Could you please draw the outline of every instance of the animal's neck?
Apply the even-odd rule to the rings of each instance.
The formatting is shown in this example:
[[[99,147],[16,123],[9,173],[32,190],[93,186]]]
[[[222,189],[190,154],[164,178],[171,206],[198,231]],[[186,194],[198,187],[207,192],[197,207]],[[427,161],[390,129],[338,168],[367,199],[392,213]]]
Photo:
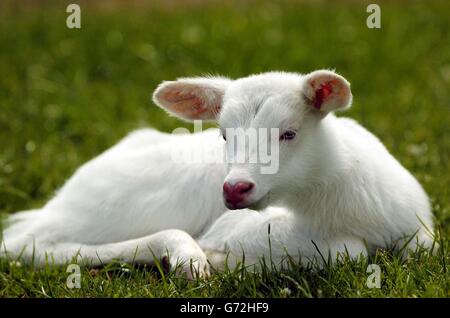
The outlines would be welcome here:
[[[291,189],[282,194],[281,203],[294,211],[301,209],[305,206],[309,206],[313,205],[320,206],[323,202],[319,201],[328,199],[326,193],[329,191],[339,191],[339,187],[335,185],[345,179],[345,176],[350,172],[352,164],[351,154],[347,149],[340,133],[339,127],[340,123],[334,115],[330,115],[318,123],[314,128],[313,133],[308,136],[307,140],[303,140],[307,144],[305,148],[308,152],[307,156],[302,156],[301,162],[302,168],[305,172],[291,184]]]

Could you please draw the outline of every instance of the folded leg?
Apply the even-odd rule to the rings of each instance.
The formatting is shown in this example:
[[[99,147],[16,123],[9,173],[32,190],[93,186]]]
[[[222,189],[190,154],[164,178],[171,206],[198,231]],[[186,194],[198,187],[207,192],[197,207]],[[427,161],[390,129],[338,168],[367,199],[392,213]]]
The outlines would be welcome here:
[[[197,241],[207,256],[210,263],[215,270],[222,270],[226,264],[230,269],[245,261],[245,266],[259,268],[263,257],[266,264],[272,264],[280,268],[288,256],[298,259],[305,265],[313,263],[321,267],[324,263],[329,261],[334,262],[341,257],[348,256],[355,259],[361,255],[367,255],[367,250],[364,242],[360,239],[343,235],[338,235],[328,238],[310,232],[304,227],[296,216],[281,208],[269,208],[263,212],[258,212],[250,210],[244,210],[228,212],[218,219],[208,231]]]
[[[171,268],[178,268],[187,273],[188,278],[192,278],[195,271],[201,276],[208,275],[208,263],[205,255],[192,237],[188,234],[180,230],[166,230],[145,237],[114,243],[92,245],[67,242],[62,242],[54,243],[42,241],[34,241],[30,239],[23,247],[16,246],[11,251],[6,244],[2,248],[6,254],[11,257],[18,257],[23,261],[28,262],[32,262],[37,266],[42,266],[47,263],[58,265],[65,264],[74,260],[85,265],[96,266],[102,265],[117,260],[129,263],[151,264],[163,258],[168,258]]]

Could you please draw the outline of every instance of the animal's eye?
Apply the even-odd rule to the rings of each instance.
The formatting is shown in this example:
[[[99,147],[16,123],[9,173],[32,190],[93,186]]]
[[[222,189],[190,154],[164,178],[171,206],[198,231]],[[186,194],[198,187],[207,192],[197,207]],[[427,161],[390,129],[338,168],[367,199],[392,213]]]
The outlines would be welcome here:
[[[280,141],[286,140],[290,140],[294,139],[297,133],[298,132],[290,130],[285,132],[280,136]]]

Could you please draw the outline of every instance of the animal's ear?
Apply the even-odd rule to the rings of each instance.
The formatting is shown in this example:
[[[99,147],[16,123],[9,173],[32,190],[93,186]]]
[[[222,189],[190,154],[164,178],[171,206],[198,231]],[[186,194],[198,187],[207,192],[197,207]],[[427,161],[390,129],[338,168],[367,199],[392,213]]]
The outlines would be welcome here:
[[[212,120],[216,119],[221,110],[224,92],[232,80],[220,77],[199,77],[197,78],[181,78],[175,81],[165,81],[161,83],[153,93],[153,100],[155,104],[164,109],[171,114],[181,119],[189,121],[196,120]]]
[[[348,109],[351,105],[352,99],[352,95],[349,82],[343,77],[332,71],[324,70],[318,70],[305,75],[302,90],[303,94],[307,103],[313,110],[322,112],[325,114],[331,111]]]

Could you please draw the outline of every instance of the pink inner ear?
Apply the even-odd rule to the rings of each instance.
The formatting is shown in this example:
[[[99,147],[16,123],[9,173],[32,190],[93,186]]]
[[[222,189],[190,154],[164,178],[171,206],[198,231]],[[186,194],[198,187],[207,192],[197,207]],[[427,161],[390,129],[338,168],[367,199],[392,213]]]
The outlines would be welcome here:
[[[189,92],[169,91],[164,95],[164,99],[173,104],[166,107],[170,110],[180,114],[189,119],[197,119],[201,117],[208,109],[204,106],[204,101],[199,98],[194,94]]]
[[[332,87],[331,82],[329,82],[327,83],[321,84],[321,87],[315,91],[314,107],[319,110],[320,110],[321,107],[323,103],[326,99],[332,92]]]

